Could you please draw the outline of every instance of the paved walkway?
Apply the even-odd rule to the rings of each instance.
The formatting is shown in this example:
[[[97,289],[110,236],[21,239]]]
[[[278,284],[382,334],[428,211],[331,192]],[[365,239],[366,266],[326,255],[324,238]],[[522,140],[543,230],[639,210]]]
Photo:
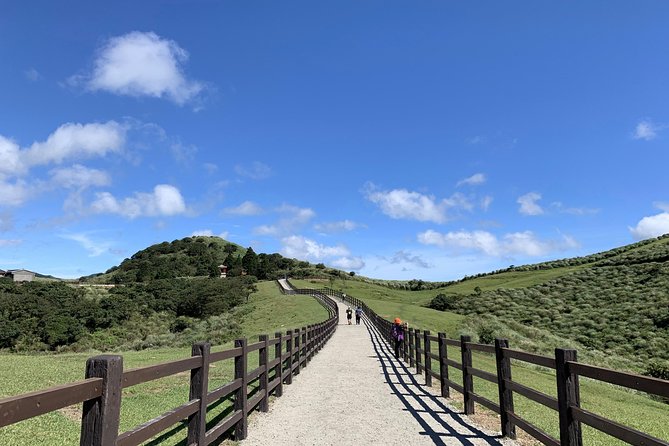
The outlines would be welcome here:
[[[445,404],[444,399],[437,396],[436,391],[424,386],[424,378],[413,374],[410,369],[396,359],[373,327],[366,325],[347,325],[345,318],[345,306],[340,303],[340,323],[334,335],[301,373],[293,378],[293,385],[284,385],[284,395],[273,402],[268,413],[254,413],[250,422],[247,439],[240,442],[241,446],[292,445],[386,445],[390,444],[415,445],[440,445],[491,446],[516,444],[508,440],[502,440],[473,426],[467,418]]]

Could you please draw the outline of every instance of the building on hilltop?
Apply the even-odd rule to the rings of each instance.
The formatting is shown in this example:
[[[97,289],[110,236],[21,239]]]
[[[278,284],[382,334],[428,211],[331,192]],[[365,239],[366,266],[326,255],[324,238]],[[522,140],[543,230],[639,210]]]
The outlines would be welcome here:
[[[28,270],[21,269],[14,270],[2,271],[2,276],[12,278],[14,282],[29,282],[33,281],[35,277],[35,273]]]

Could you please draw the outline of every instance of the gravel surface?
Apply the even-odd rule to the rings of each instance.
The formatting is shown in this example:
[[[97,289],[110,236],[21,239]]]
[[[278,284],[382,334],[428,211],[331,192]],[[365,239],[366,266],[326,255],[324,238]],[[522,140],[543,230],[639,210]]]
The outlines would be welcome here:
[[[366,325],[347,325],[345,318],[346,306],[340,303],[340,323],[334,335],[301,373],[293,378],[293,385],[284,385],[284,395],[272,402],[268,413],[254,413],[250,421],[247,439],[240,442],[240,446],[297,445],[385,445],[392,444],[415,445],[515,445],[511,440],[500,440],[498,435],[487,433],[476,427],[464,416],[446,404],[443,398],[437,396],[435,390],[424,387],[424,378],[414,374],[402,363],[396,360],[387,345],[381,341],[376,330]]]

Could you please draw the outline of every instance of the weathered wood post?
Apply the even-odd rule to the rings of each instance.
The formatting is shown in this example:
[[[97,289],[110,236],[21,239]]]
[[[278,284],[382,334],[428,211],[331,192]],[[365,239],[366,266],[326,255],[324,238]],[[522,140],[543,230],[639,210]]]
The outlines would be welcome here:
[[[285,383],[288,385],[292,384],[293,370],[293,359],[294,355],[293,338],[293,331],[288,329],[286,333],[287,337],[287,341],[286,348],[288,354],[287,361],[287,374],[285,377]]]
[[[202,366],[191,370],[189,400],[199,399],[198,412],[188,417],[188,425],[187,444],[205,445],[207,401],[208,387],[210,344],[205,342],[201,342],[192,345],[192,356],[198,356],[202,357]]]
[[[259,366],[262,367],[261,373],[259,377],[259,391],[263,396],[259,405],[259,411],[266,412],[269,410],[269,376],[268,361],[269,339],[269,335],[263,334],[259,336],[259,341],[263,343],[263,344],[259,350]]]
[[[415,346],[414,345],[414,336],[415,336],[414,332],[414,328],[409,328],[408,338],[409,358],[409,363],[410,367],[414,367],[415,362],[414,357],[415,357],[414,350]]]
[[[307,329],[306,327],[302,327],[301,335],[302,337],[300,347],[301,345],[301,350],[303,350],[304,361],[304,367],[306,367],[307,363],[307,346],[308,348],[307,341]]]
[[[425,376],[425,380],[426,386],[432,386],[431,363],[431,355],[430,357],[431,350],[430,331],[426,329],[423,333],[424,337],[424,360]]]
[[[294,347],[296,355],[295,362],[296,362],[295,367],[294,375],[298,375],[300,372],[300,351],[301,347],[300,342],[301,337],[299,328],[294,329],[295,338],[294,343]]]
[[[416,373],[421,375],[422,371],[421,362],[420,347],[420,343],[421,333],[419,329],[415,329],[414,331],[415,335],[415,357]]]
[[[515,426],[508,415],[514,411],[513,392],[509,387],[508,382],[512,380],[511,363],[509,356],[505,355],[503,349],[509,346],[508,340],[504,339],[495,339],[495,345],[496,363],[498,382],[498,388],[500,408],[501,429],[502,435],[511,438],[516,438],[516,433]]]
[[[234,364],[234,379],[241,379],[241,386],[235,393],[233,411],[241,411],[241,419],[235,424],[235,440],[239,441],[247,438],[248,428],[248,411],[247,398],[248,376],[247,371],[248,349],[247,338],[235,339],[235,348],[241,348],[241,354],[235,357]]]
[[[474,401],[471,395],[473,392],[473,377],[469,370],[472,366],[472,351],[468,344],[472,341],[470,336],[461,335],[461,354],[462,366],[463,386],[464,408],[464,413],[468,415],[474,414]]]
[[[448,385],[449,376],[448,365],[446,361],[448,358],[447,345],[445,341],[446,337],[445,333],[441,332],[438,335],[439,363],[440,365],[440,382],[441,396],[446,398],[450,397],[450,389]]]
[[[570,349],[561,349],[557,348],[555,352],[559,422],[560,428],[560,442],[561,446],[582,446],[582,436],[580,422],[573,417],[570,407],[580,407],[580,393],[578,375],[571,373],[567,361],[577,362],[577,354],[576,350]]]
[[[80,441],[80,446],[114,446],[117,440],[119,427],[123,366],[123,360],[121,356],[111,355],[102,355],[87,359],[85,378],[102,378],[102,395],[97,398],[83,402],[83,408]]]
[[[275,397],[281,397],[283,393],[283,371],[282,346],[283,348],[282,333],[280,332],[275,332],[275,339],[278,341],[275,345],[275,360],[278,359],[278,364],[274,367],[275,379],[278,379],[278,383],[275,389]]]

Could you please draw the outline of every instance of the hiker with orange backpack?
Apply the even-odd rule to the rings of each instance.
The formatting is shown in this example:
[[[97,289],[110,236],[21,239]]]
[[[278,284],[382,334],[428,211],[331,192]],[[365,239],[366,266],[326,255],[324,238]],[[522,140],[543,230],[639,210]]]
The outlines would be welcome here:
[[[403,345],[405,334],[404,327],[400,318],[395,318],[391,334],[393,340],[395,357],[399,359],[399,353]]]

